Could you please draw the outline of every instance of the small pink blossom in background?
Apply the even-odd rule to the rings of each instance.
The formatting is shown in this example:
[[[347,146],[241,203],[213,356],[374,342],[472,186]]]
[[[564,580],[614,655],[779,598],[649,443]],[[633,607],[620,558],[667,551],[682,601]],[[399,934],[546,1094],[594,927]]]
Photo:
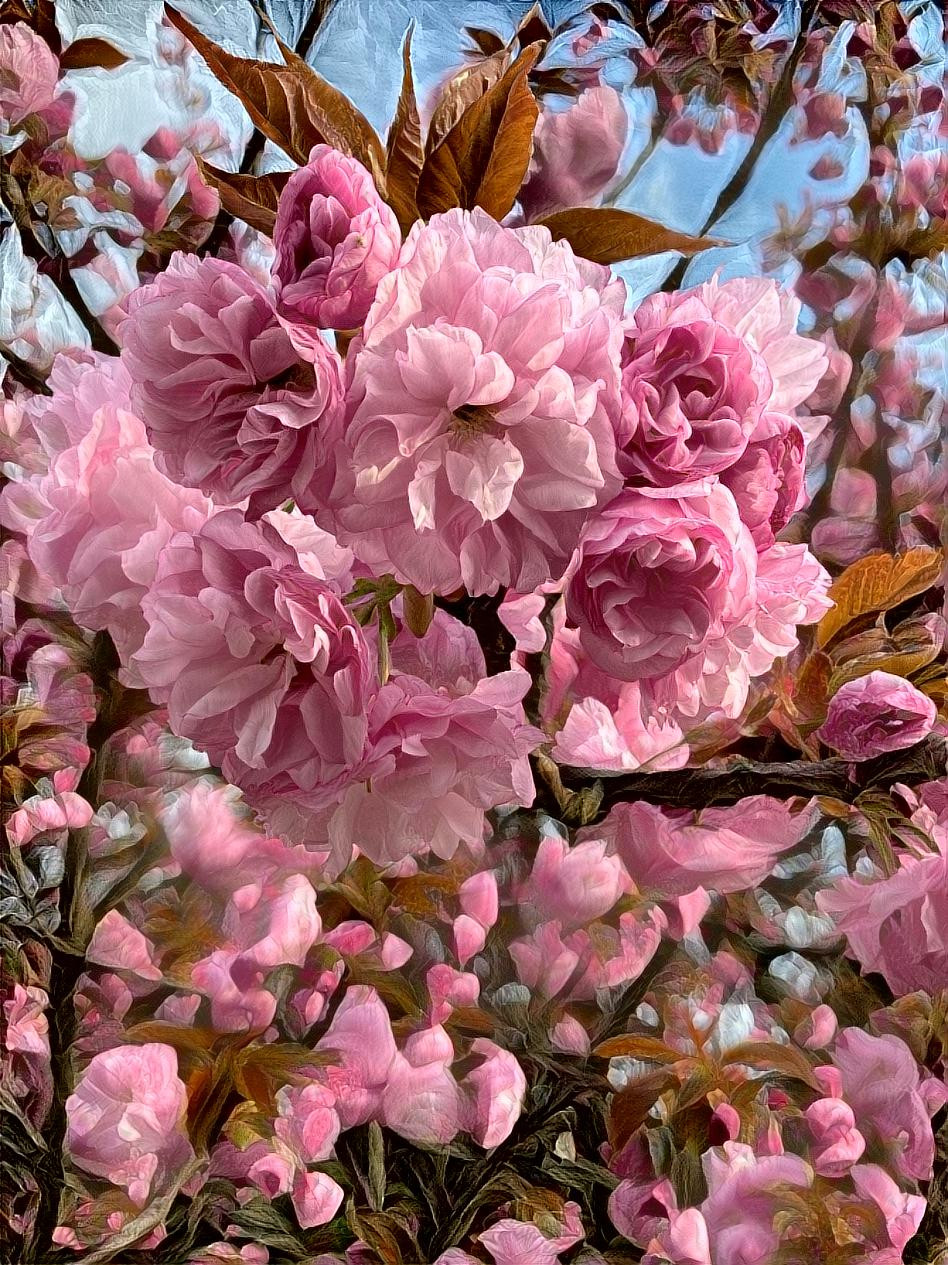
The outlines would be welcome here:
[[[345,1190],[327,1174],[320,1172],[299,1172],[296,1177],[292,1190],[292,1201],[300,1228],[307,1229],[325,1224],[332,1220],[345,1198]]]
[[[581,1240],[585,1233],[581,1219],[579,1205],[567,1201],[560,1216],[552,1212],[543,1217],[544,1223],[542,1227],[535,1221],[525,1222],[507,1218],[500,1220],[478,1236],[479,1242],[487,1249],[496,1265],[558,1265],[561,1254]]]
[[[292,497],[305,509],[326,496],[332,483],[328,457],[340,432],[341,372],[337,355],[321,339],[315,338],[309,363],[302,363],[275,315],[272,298],[244,271],[232,263],[177,253],[156,281],[135,291],[126,302],[127,318],[121,323],[122,362],[131,379],[131,396],[157,451],[156,463],[169,477],[188,486],[199,487],[222,503],[235,503],[249,496],[252,511],[257,515]]]
[[[183,1127],[187,1098],[184,1084],[177,1075],[177,1056],[171,1046],[155,1043],[121,1046],[95,1056],[80,1077],[75,1091],[66,1103],[67,1125],[66,1145],[71,1158],[82,1169],[126,1189],[132,1201],[142,1208],[152,1193],[173,1177],[193,1155]]]
[[[615,179],[625,144],[629,123],[622,95],[608,84],[597,84],[583,90],[567,108],[557,111],[542,109],[534,132],[532,157],[527,179],[520,191],[519,200],[528,221],[535,221],[552,212],[562,209],[598,205],[605,190]]]
[[[481,211],[456,210],[415,225],[404,244],[397,269],[384,278],[355,353],[340,479],[334,494],[338,535],[369,565],[427,592],[449,594],[465,586],[471,594],[493,593],[503,584],[524,593],[564,571],[587,513],[618,489],[612,422],[618,406],[617,361],[623,288],[604,268],[575,257],[566,242],[552,242],[546,228],[506,229]]]
[[[393,211],[379,196],[369,172],[356,160],[320,143],[311,152],[308,164],[293,173],[281,194],[273,236],[275,251],[273,274],[277,286],[278,310],[294,339],[304,338],[307,349],[319,342],[318,335],[306,337],[306,328],[347,330],[363,325],[381,279],[394,266],[401,247],[401,233]]]
[[[462,1113],[463,1124],[480,1146],[490,1150],[508,1138],[522,1111],[527,1091],[527,1081],[515,1056],[489,1040],[480,1037],[471,1044],[471,1054],[481,1056],[482,1061],[468,1073],[461,1085],[461,1090],[467,1097]]]
[[[937,714],[935,703],[903,678],[884,671],[874,671],[843,684],[831,699],[826,720],[815,736],[846,759],[855,761],[867,759],[914,745],[932,733]]]
[[[618,433],[621,471],[628,477],[663,484],[685,483],[700,476],[723,471],[736,463],[752,440],[765,440],[775,427],[766,415],[790,413],[813,391],[822,375],[827,359],[819,342],[796,334],[800,301],[780,291],[772,279],[737,278],[723,282],[714,280],[687,292],[651,295],[638,306],[627,324],[622,376],[622,413]]]

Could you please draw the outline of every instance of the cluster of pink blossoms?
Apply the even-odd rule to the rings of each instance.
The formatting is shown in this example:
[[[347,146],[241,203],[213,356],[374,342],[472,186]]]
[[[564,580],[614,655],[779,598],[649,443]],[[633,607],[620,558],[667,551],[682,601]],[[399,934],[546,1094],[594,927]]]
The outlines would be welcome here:
[[[503,224],[479,209],[430,216],[405,235],[366,167],[322,143],[284,185],[265,268],[249,249],[227,260],[180,251],[144,285],[117,284],[105,321],[121,346],[116,357],[73,348],[53,361],[46,395],[12,391],[1,416],[3,564],[16,598],[40,611],[4,639],[4,789],[12,790],[0,911],[33,939],[15,983],[3,991],[0,1084],[27,1135],[57,1128],[50,1028],[70,1046],[63,1146],[69,1169],[51,1243],[74,1252],[153,1252],[194,1265],[266,1265],[272,1258],[355,1265],[423,1259],[446,1265],[602,1265],[633,1250],[643,1265],[767,1265],[780,1258],[895,1265],[922,1223],[936,1155],[933,1120],[948,1104],[942,993],[948,973],[948,804],[943,783],[892,787],[885,804],[754,797],[699,811],[632,800],[599,813],[599,783],[572,797],[558,774],[674,771],[762,728],[780,743],[777,666],[830,607],[828,573],[789,527],[828,444],[812,411],[837,405],[849,360],[832,339],[800,336],[801,302],[770,279],[744,277],[651,296],[629,311],[624,283],[531,219],[597,200],[615,176],[630,126],[622,96],[592,66],[608,30],[599,18],[571,47],[593,69],[568,108],[542,113],[518,210]],[[839,633],[808,661],[823,674],[796,706],[803,751],[856,779],[868,763],[943,732],[931,677],[899,677],[912,653],[944,654],[946,621],[928,605],[903,634],[883,621],[854,639],[879,668],[840,680]],[[20,23],[0,25],[0,100],[12,128],[64,130],[71,108],[52,52]],[[175,197],[117,153],[96,172],[89,207],[108,214],[117,181],[157,237]],[[148,142],[156,162],[177,162],[198,213],[213,201],[173,133]],[[845,128],[845,108],[801,77],[808,127]],[[699,92],[666,133],[718,149],[721,117],[706,134]],[[7,1223],[31,1234],[40,1192],[30,1176],[0,1208]],[[63,1009],[50,950],[76,947],[84,960]],[[815,530],[820,558],[853,549],[827,518]],[[876,332],[904,324],[881,281]],[[103,688],[102,658],[115,648],[117,681]]]

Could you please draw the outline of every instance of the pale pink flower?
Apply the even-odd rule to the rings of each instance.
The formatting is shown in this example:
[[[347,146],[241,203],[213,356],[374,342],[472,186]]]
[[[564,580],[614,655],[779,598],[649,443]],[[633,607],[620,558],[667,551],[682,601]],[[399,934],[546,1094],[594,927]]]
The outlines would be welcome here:
[[[130,972],[142,979],[155,981],[162,979],[162,973],[156,962],[154,943],[135,927],[117,909],[112,909],[98,922],[86,952],[86,960],[97,965]]]
[[[330,584],[307,571],[300,556],[269,523],[247,523],[233,510],[216,515],[199,533],[178,535],[162,553],[156,579],[143,605],[148,631],[134,664],[155,699],[167,705],[172,728],[201,747],[265,817],[278,808],[298,810],[302,818],[331,804],[364,763],[368,730],[366,714],[377,686],[372,654],[362,632]]]
[[[907,1193],[901,1190],[889,1173],[876,1164],[863,1164],[853,1168],[850,1175],[858,1195],[874,1203],[878,1209],[886,1238],[897,1254],[891,1257],[892,1265],[900,1265],[903,1250],[916,1233],[924,1216],[927,1204],[924,1197]],[[888,1265],[887,1259],[880,1254],[878,1258],[880,1265]]]
[[[534,221],[558,209],[600,205],[604,191],[616,177],[628,130],[628,117],[621,94],[610,85],[599,83],[582,91],[565,109],[556,111],[545,108],[541,111],[534,133],[532,158],[527,178],[518,196],[526,218]]]
[[[912,1052],[902,1040],[890,1033],[877,1037],[856,1028],[847,1028],[838,1035],[833,1052],[833,1063],[841,1078],[841,1090],[833,1096],[844,1098],[851,1107],[860,1130],[870,1147],[875,1144],[883,1147],[896,1173],[907,1178],[927,1179],[931,1176],[936,1147],[929,1118],[948,1101],[948,1088],[920,1071]]]
[[[305,336],[306,327],[350,330],[362,324],[369,312],[380,280],[395,265],[401,245],[401,234],[394,212],[380,197],[370,174],[360,162],[321,143],[312,149],[308,164],[293,173],[281,194],[273,234],[275,253],[273,272],[278,292],[278,311],[290,327],[302,327],[294,336]]]
[[[786,415],[768,413],[763,416],[742,455],[721,474],[721,481],[728,487],[737,503],[742,520],[750,531],[758,550],[764,550],[774,543],[775,533],[779,532],[805,500],[804,481],[805,440],[801,429]]]
[[[813,1171],[800,1157],[790,1154],[756,1155],[751,1147],[737,1142],[728,1142],[704,1153],[703,1164],[709,1192],[700,1209],[706,1226],[713,1265],[769,1265],[780,1243],[780,1235],[774,1224],[774,1217],[783,1205],[788,1186],[806,1190],[813,1183]]]
[[[130,408],[127,376],[118,361],[100,360],[77,364],[60,357],[54,377],[55,393],[48,407],[37,418],[35,426],[50,454],[48,473],[6,488],[0,503],[0,517],[5,524],[27,532],[30,558],[39,570],[61,588],[72,615],[82,627],[110,632],[124,662],[139,648],[145,627],[141,609],[143,596],[154,579],[159,553],[175,531],[197,530],[211,513],[211,504],[196,491],[175,486],[158,471],[142,423]]]
[[[503,584],[524,592],[563,573],[587,513],[617,490],[612,423],[618,406],[618,355],[623,287],[603,268],[575,257],[566,242],[555,242],[545,228],[505,229],[481,211],[455,210],[415,225],[403,247],[397,268],[382,281],[353,364],[346,438],[334,500],[338,531],[369,566],[415,584],[422,592],[490,594]]]
[[[479,1241],[490,1253],[496,1265],[558,1265],[560,1255],[582,1239],[584,1235],[579,1205],[567,1201],[560,1216],[550,1213],[542,1226],[533,1221],[523,1222],[508,1218],[502,1219],[478,1236]]]
[[[381,1101],[380,1120],[384,1125],[410,1141],[430,1145],[447,1145],[461,1128],[462,1096],[450,1068],[455,1053],[451,1038],[443,1027],[436,1025],[410,1035],[401,1051],[397,1051],[389,1067]]]
[[[329,456],[340,434],[341,378],[338,357],[318,336],[306,364],[302,362],[276,317],[271,298],[243,269],[224,261],[177,253],[155,281],[130,294],[121,328],[122,361],[132,380],[131,396],[156,449],[158,466],[174,481],[203,490],[224,504],[250,498],[250,510],[257,515],[292,497],[306,511],[324,500],[333,482]]]
[[[827,718],[815,736],[846,759],[856,761],[915,745],[933,731],[937,713],[935,703],[905,679],[889,672],[874,671],[843,684],[830,700]]]
[[[59,75],[59,62],[46,43],[23,22],[0,25],[0,115],[12,130],[27,116],[44,111],[51,105],[56,94]]]
[[[211,954],[197,962],[191,969],[191,983],[210,998],[212,1026],[219,1032],[264,1031],[273,1019],[276,1009],[276,997],[262,986],[267,971],[260,967],[249,957],[234,949],[216,949]]]
[[[515,1056],[485,1038],[478,1038],[472,1043],[470,1053],[482,1057],[482,1061],[468,1073],[461,1084],[461,1090],[466,1096],[463,1112],[464,1126],[481,1146],[489,1150],[507,1139],[520,1116],[527,1090],[526,1078]]]
[[[865,1140],[856,1126],[856,1119],[850,1106],[839,1098],[822,1098],[811,1104],[804,1113],[813,1141],[810,1152],[811,1161],[816,1172],[823,1176],[838,1177],[846,1175],[865,1150]]]
[[[660,484],[677,484],[724,470],[739,460],[767,413],[787,413],[803,402],[820,380],[827,358],[821,342],[796,335],[800,301],[781,291],[772,279],[744,277],[721,282],[715,279],[687,292],[650,294],[633,313],[627,325],[622,377],[623,411],[618,433],[621,470],[626,476]]]
[[[416,676],[397,675],[380,691],[369,716],[371,761],[374,769],[371,781],[350,786],[329,823],[329,837],[336,857],[348,857],[353,840],[375,863],[385,865],[429,850],[446,859],[453,855],[462,841],[477,848],[483,840],[485,810],[505,804],[531,805],[535,791],[527,755],[543,740],[540,731],[524,722],[521,701],[529,685],[529,676],[519,669],[480,679],[468,693],[453,694],[446,689],[435,690]]]
[[[864,971],[881,973],[895,994],[905,995],[922,989],[934,994],[948,976],[948,838],[938,852],[899,856],[899,869],[889,878],[841,878],[833,887],[816,893],[817,908],[833,917],[837,930],[846,937],[849,953],[859,961]]]
[[[601,824],[580,830],[576,840],[603,840],[621,861],[629,877],[640,890],[655,897],[682,896],[701,887],[727,893],[755,886],[770,873],[778,857],[801,841],[813,820],[813,811],[794,814],[785,802],[764,796],[747,797],[734,806],[709,808],[698,813],[664,808],[641,801],[616,804]]]
[[[341,1186],[327,1174],[320,1172],[299,1172],[295,1177],[291,1192],[291,1197],[298,1224],[302,1229],[308,1229],[328,1223],[334,1218],[345,1197],[345,1192]]]
[[[607,853],[607,845],[600,840],[588,839],[571,847],[565,839],[553,834],[544,834],[537,851],[531,873],[518,895],[518,904],[544,921],[555,920],[564,928],[578,927],[604,915],[615,905],[627,885],[627,879],[621,862],[617,856]]]
[[[338,1054],[338,1065],[322,1069],[323,1079],[335,1095],[337,1113],[343,1128],[349,1128],[374,1118],[380,1108],[383,1092],[397,1051],[388,1012],[375,990],[362,984],[349,987],[336,1010],[329,1028],[314,1048]]]
[[[150,1193],[160,1189],[193,1154],[183,1127],[187,1103],[186,1088],[177,1073],[177,1055],[171,1046],[155,1043],[123,1046],[95,1055],[80,1078],[75,1091],[66,1101],[67,1131],[65,1144],[72,1161],[84,1170],[126,1189],[133,1203],[144,1207]]]
[[[480,992],[480,982],[475,974],[468,972],[459,971],[444,963],[437,963],[428,969],[426,976],[426,984],[430,1001],[429,1015],[431,1024],[444,1023],[456,1007],[475,1006]]]
[[[760,556],[730,492],[713,480],[668,489],[627,489],[585,528],[566,594],[567,617],[578,626],[580,644],[600,671],[620,679],[648,683],[642,690],[648,702],[695,717],[713,711],[737,718],[746,702],[750,682],[796,644],[796,624],[816,621],[830,603],[823,597],[830,579],[803,546],[775,545]]]

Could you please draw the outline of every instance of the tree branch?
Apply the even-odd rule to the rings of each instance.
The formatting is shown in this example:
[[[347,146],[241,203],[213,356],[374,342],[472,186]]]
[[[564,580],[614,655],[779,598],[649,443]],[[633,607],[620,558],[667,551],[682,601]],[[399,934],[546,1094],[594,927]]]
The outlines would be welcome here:
[[[863,792],[876,787],[889,787],[897,781],[912,787],[946,775],[946,740],[933,735],[914,747],[853,765],[839,756],[825,760],[758,763],[735,759],[723,767],[700,767],[653,773],[610,774],[564,766],[561,770],[564,791],[575,793],[597,780],[603,789],[596,820],[602,817],[616,804],[639,800],[671,807],[700,809],[716,805],[731,805],[746,797],[763,794],[781,798],[796,796],[825,796],[853,804]]]
[[[698,236],[705,236],[711,227],[725,215],[743,193],[756,164],[766,146],[775,135],[793,103],[793,84],[797,69],[805,51],[810,27],[818,7],[817,0],[806,0],[801,9],[800,32],[771,95],[748,152],[719,195],[714,208],[699,231]],[[682,258],[664,283],[663,290],[670,291],[679,289],[690,259]]]

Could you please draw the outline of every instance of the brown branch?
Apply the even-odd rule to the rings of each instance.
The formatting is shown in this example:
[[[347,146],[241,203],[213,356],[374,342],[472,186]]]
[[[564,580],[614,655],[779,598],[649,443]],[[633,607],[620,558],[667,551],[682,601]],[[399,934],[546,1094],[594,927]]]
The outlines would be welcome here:
[[[776,134],[793,103],[793,82],[799,65],[806,48],[808,34],[818,7],[816,0],[806,0],[801,11],[800,32],[771,95],[749,150],[735,172],[720,193],[713,209],[697,235],[704,236],[713,225],[725,215],[743,193],[756,164],[766,146]],[[689,261],[683,257],[661,287],[666,291],[679,290]]]
[[[943,777],[946,771],[946,741],[941,737],[931,736],[913,748],[855,764],[838,757],[817,761],[796,761],[760,763],[736,759],[722,767],[700,767],[653,773],[610,774],[564,766],[561,770],[563,789],[574,794],[596,782],[603,788],[596,820],[617,804],[639,800],[671,807],[699,809],[717,805],[731,805],[746,797],[763,794],[778,798],[824,796],[853,804],[864,791],[898,782],[913,786]]]

